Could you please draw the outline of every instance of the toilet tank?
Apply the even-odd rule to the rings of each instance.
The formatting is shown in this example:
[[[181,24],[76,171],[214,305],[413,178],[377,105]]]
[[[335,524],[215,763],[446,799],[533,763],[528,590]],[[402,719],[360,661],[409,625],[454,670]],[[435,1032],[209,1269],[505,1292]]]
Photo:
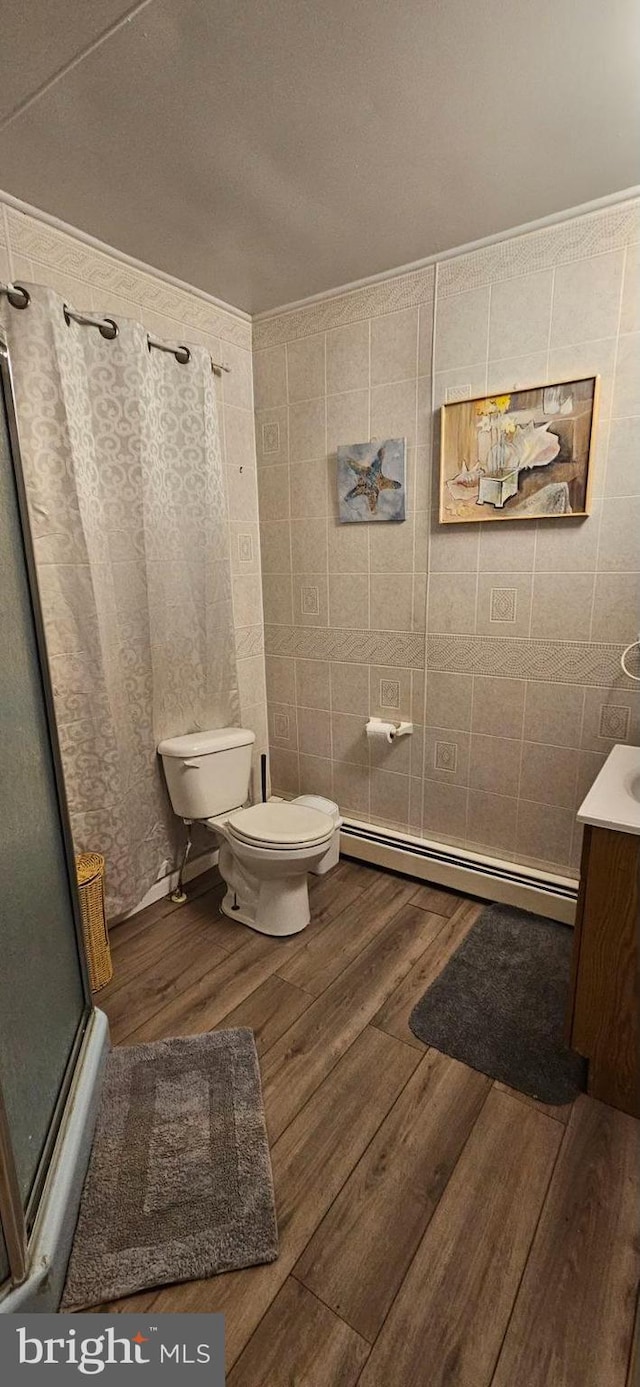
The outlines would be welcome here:
[[[248,798],[251,768],[252,747],[255,742],[255,734],[249,730],[231,727],[193,733],[163,740],[157,748],[162,758],[166,781],[174,812],[182,818],[194,820],[205,819],[228,812],[243,805]]]

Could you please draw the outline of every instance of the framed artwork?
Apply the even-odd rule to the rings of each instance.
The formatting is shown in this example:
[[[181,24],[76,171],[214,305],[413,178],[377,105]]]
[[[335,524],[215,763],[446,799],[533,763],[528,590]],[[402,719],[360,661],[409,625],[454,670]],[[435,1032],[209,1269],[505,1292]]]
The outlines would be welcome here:
[[[442,524],[589,515],[593,443],[597,414],[599,376],[590,377],[445,404],[441,409],[440,503],[439,519]]]
[[[406,488],[405,471],[405,438],[396,438],[349,445],[338,445],[337,453],[338,518],[341,523],[391,521],[405,521]]]

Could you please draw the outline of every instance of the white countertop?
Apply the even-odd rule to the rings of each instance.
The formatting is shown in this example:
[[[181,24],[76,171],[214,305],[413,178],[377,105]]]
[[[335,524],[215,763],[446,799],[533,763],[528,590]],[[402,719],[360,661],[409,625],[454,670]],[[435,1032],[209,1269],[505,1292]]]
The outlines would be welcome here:
[[[640,747],[618,744],[612,750],[577,813],[577,821],[600,827],[640,835]]]

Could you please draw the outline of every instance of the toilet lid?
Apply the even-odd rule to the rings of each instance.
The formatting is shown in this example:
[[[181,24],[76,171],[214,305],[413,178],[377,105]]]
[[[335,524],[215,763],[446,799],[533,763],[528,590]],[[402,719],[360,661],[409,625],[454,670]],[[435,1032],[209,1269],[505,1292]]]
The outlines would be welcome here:
[[[321,842],[330,837],[334,830],[333,821],[323,812],[289,802],[258,804],[230,815],[227,826],[240,837],[246,841],[284,847],[303,846]]]

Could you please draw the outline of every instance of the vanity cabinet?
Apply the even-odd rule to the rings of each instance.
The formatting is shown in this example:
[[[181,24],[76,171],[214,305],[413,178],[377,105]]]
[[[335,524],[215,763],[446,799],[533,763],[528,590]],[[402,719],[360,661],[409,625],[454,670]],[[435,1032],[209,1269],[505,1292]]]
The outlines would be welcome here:
[[[640,834],[585,824],[572,965],[571,995],[567,1024],[568,1044],[589,1061],[588,1092],[594,1097],[635,1116],[640,1116],[640,1078],[638,1010],[640,988],[638,984],[638,935],[640,931]]]

